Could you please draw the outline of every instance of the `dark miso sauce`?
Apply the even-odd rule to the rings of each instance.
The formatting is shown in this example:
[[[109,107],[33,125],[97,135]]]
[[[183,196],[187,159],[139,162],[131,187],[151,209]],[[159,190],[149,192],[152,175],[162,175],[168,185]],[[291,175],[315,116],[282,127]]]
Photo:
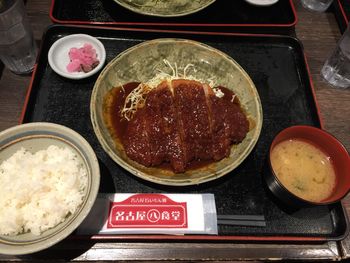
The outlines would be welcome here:
[[[128,95],[139,85],[139,82],[131,82],[126,84],[121,87],[115,87],[108,92],[104,98],[103,113],[104,120],[115,142],[116,143],[123,144],[123,139],[127,129],[128,121],[121,115],[121,111],[124,106],[125,100]]]
[[[121,110],[124,106],[125,100],[128,95],[141,83],[138,82],[131,82],[121,86],[115,87],[108,92],[104,98],[103,113],[104,120],[111,134],[113,139],[116,144],[123,145],[123,140],[125,136],[127,129],[129,121],[124,118],[121,114]],[[187,164],[186,170],[192,170],[202,168],[216,161],[210,160],[194,160]],[[225,94],[225,98],[231,100],[234,93],[230,90],[224,87],[220,86],[221,91]],[[163,163],[157,168],[168,170],[173,170],[170,163]],[[236,95],[234,98],[234,103],[240,104]]]

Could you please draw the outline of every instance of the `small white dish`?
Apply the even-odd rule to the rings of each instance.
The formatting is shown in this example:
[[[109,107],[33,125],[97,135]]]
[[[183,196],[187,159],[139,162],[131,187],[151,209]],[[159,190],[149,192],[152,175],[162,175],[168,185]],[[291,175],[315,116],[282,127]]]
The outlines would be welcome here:
[[[106,52],[103,44],[96,38],[89,35],[83,34],[73,34],[61,38],[54,43],[51,47],[48,54],[48,60],[49,64],[54,71],[58,74],[64,77],[72,79],[79,79],[86,78],[91,76],[100,70],[103,66],[105,62],[106,56]],[[99,64],[92,70],[88,72],[68,72],[67,68],[66,68],[70,61],[69,54],[70,49],[74,47],[77,48],[83,47],[85,43],[91,44],[96,51]]]
[[[280,0],[244,0],[248,3],[256,6],[269,6],[274,4],[278,2]]]

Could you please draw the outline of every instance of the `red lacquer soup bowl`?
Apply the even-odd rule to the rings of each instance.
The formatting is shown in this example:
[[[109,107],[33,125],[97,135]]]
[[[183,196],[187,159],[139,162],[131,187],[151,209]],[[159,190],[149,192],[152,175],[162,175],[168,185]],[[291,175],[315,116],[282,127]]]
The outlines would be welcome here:
[[[346,196],[350,189],[350,157],[348,152],[344,146],[333,136],[324,130],[310,126],[293,126],[283,130],[276,135],[270,147],[269,154],[269,162],[270,172],[264,174],[267,185],[271,192],[285,203],[292,205],[324,205],[333,203],[338,201]],[[276,153],[277,149],[276,146],[286,142],[292,141],[307,144],[313,148],[320,151],[324,155],[331,165],[335,178],[333,186],[329,188],[330,192],[327,196],[319,200],[313,200],[305,197],[305,195],[298,194],[298,192],[307,191],[318,191],[316,187],[311,187],[311,185],[305,185],[312,179],[316,182],[314,175],[320,170],[309,168],[313,166],[308,166],[307,156],[312,159],[312,155],[306,155],[303,151],[300,157],[297,153],[289,159],[285,155],[283,160],[277,165],[272,158],[282,158],[283,153],[279,154]],[[296,164],[295,170],[290,168],[290,162],[297,162],[294,156],[298,156],[300,162]],[[321,171],[326,182],[331,173],[327,171]],[[293,181],[294,186],[287,186],[287,181]],[[297,179],[289,178],[294,176],[298,171],[298,175]],[[308,171],[303,172],[304,167],[308,167]],[[288,172],[284,173],[284,164]],[[284,181],[280,175],[283,171]],[[289,149],[285,152],[290,152],[295,153]],[[293,187],[297,188],[294,190],[289,190]],[[290,176],[286,179],[286,173]],[[317,183],[323,183],[323,181],[317,181]],[[301,182],[298,186],[295,182]],[[309,175],[310,179],[306,179]]]

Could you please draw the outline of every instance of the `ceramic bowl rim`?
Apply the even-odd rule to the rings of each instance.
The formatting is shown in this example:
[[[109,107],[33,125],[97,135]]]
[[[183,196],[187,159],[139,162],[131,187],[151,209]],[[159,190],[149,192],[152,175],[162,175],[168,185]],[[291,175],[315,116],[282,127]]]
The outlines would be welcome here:
[[[248,3],[255,6],[266,7],[276,4],[279,0],[273,0],[269,3],[258,3],[254,1],[250,0],[244,0]]]

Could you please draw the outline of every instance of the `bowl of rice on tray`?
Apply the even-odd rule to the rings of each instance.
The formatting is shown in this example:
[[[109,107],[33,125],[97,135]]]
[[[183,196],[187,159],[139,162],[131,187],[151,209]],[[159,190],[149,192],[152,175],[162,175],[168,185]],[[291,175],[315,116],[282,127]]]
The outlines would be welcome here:
[[[76,229],[89,213],[95,201],[98,192],[100,181],[100,171],[97,157],[89,144],[81,135],[69,128],[58,124],[43,122],[35,122],[15,126],[0,132],[0,191],[1,195],[0,204],[0,254],[19,255],[34,253],[50,247],[67,237]]]

